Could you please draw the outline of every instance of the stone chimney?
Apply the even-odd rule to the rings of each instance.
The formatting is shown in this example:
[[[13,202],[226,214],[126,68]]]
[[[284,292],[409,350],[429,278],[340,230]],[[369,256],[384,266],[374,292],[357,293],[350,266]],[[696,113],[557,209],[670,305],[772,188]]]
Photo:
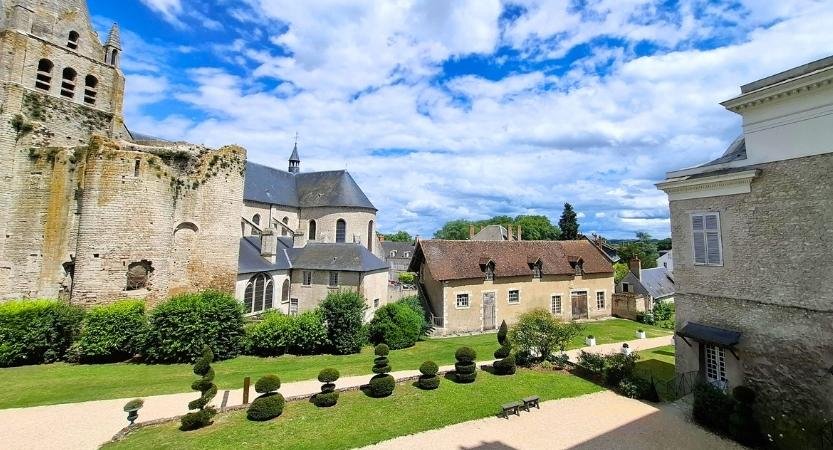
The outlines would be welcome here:
[[[469,232],[469,239],[473,238],[476,233],[475,232],[475,225],[471,224],[470,223]]]
[[[522,240],[522,229],[520,225],[518,225],[517,228],[517,240],[520,241]]]
[[[631,272],[635,275],[637,279],[641,279],[641,262],[636,256],[629,261],[629,268]]]
[[[267,228],[262,230],[260,235],[261,239],[261,256],[273,263],[275,262],[275,256],[277,244],[277,236],[272,228]]]

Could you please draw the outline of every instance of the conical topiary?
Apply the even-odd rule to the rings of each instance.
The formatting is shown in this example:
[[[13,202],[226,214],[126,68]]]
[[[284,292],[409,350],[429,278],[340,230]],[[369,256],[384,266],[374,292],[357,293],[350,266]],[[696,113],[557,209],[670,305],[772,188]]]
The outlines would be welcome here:
[[[511,352],[512,348],[511,343],[508,337],[508,328],[505,321],[503,321],[499,329],[497,336],[498,343],[502,346],[494,352],[494,357],[499,360],[493,363],[493,368],[496,374],[501,375],[510,375],[516,373],[516,362],[514,356]]]
[[[312,400],[315,405],[319,407],[327,407],[334,406],[337,402],[340,393],[335,392],[335,386],[334,382],[341,376],[338,370],[334,368],[326,368],[321,370],[318,376],[318,380],[323,383],[320,393],[315,394]]]
[[[247,411],[247,419],[255,421],[265,421],[279,416],[282,414],[285,402],[284,397],[276,391],[280,388],[281,383],[280,378],[273,374],[261,377],[255,384],[255,391],[260,394],[252,403]]]
[[[375,347],[375,353],[376,357],[374,360],[373,372],[377,374],[370,380],[369,385],[370,392],[372,396],[377,398],[384,397],[391,395],[395,387],[395,379],[388,373],[392,370],[387,357],[389,353],[389,347],[384,344],[380,344]]]
[[[212,417],[216,414],[216,410],[212,406],[207,406],[217,393],[217,387],[213,382],[215,374],[213,369],[210,365],[214,357],[212,350],[208,346],[204,346],[203,351],[201,356],[194,365],[193,372],[202,378],[193,382],[190,388],[201,392],[201,397],[188,403],[189,410],[197,410],[188,413],[181,418],[181,424],[180,429],[184,431],[198,429],[210,424]]]
[[[437,375],[439,369],[436,363],[432,361],[425,361],[420,367],[419,369],[422,375],[419,378],[417,382],[418,387],[425,390],[432,390],[438,388],[440,382],[440,378]]]
[[[455,372],[456,380],[461,383],[469,383],[474,381],[476,377],[476,352],[472,349],[468,347],[461,347],[455,352],[455,357],[457,361],[455,364]]]

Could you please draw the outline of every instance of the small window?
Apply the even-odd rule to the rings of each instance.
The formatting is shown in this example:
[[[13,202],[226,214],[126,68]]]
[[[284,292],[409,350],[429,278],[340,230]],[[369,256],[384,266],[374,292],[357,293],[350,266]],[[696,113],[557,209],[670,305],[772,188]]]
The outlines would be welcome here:
[[[143,261],[131,263],[128,267],[127,273],[126,288],[127,291],[138,290],[147,288],[150,274],[153,270],[151,263],[143,260]]]
[[[706,380],[710,383],[720,388],[725,388],[727,381],[726,374],[725,353],[724,348],[709,344],[703,344],[704,348],[706,371]]]
[[[575,275],[577,276],[581,276],[583,272],[583,265],[581,261],[579,261],[575,263]]]
[[[35,87],[42,90],[49,91],[50,89],[52,77],[52,72],[54,65],[50,60],[46,59],[40,59],[37,70],[36,77]]]
[[[371,219],[368,224],[367,231],[367,246],[368,250],[372,252],[373,250],[373,243],[374,223]]]
[[[140,173],[140,169],[141,161],[140,159],[136,159],[134,162],[134,177],[138,177]]]
[[[254,214],[252,218],[252,223],[258,226],[260,225],[261,218],[260,214]]]
[[[509,290],[508,293],[508,303],[511,304],[519,304],[520,302],[520,294],[519,290]]]
[[[374,308],[378,308],[380,305],[380,300],[381,299],[377,298],[373,300],[373,302]]]
[[[392,250],[389,255],[391,257],[396,257],[397,253],[397,251],[396,250]]]
[[[331,271],[329,274],[329,286],[332,287],[337,287],[339,284],[339,272],[335,271]]]
[[[86,75],[85,79],[84,102],[91,105],[94,105],[96,101],[97,91],[97,87],[98,81],[96,77],[92,75]]]
[[[605,292],[601,291],[600,291],[596,293],[596,305],[598,310],[602,310],[605,309],[605,296],[606,298]]]
[[[109,54],[105,56],[105,63],[109,64],[113,66],[118,66],[118,63],[119,53],[118,49],[112,49],[109,53]]]
[[[70,31],[69,34],[68,38],[67,47],[71,49],[78,49],[79,33],[75,31]]]
[[[551,310],[552,314],[559,314],[559,316],[562,312],[562,299],[561,295],[553,295],[551,298]]]
[[[631,292],[631,287],[629,283],[622,283],[622,291],[626,293]]]
[[[309,240],[316,240],[317,226],[317,224],[315,220],[310,220],[309,225]]]
[[[540,261],[534,264],[532,269],[533,271],[533,278],[536,279],[540,279],[542,276],[542,266],[540,262]]]
[[[406,258],[410,258],[411,256],[411,252],[407,251],[405,253],[404,251],[403,257]]]
[[[493,263],[490,262],[485,266],[484,271],[484,276],[486,281],[492,281],[494,278],[494,267]]]
[[[457,294],[456,299],[456,307],[459,308],[468,308],[469,306],[469,295],[467,294]]]
[[[68,98],[73,98],[74,96],[75,85],[77,74],[75,70],[71,68],[65,68],[62,74],[61,95]]]
[[[282,229],[282,236],[287,236],[288,234],[288,227],[289,219],[288,217],[284,217],[282,221],[282,223],[285,225],[281,227]]]
[[[692,228],[694,259],[695,265],[706,265],[719,266],[723,265],[722,256],[722,244],[720,230],[720,222],[718,213],[708,213],[706,214],[692,214],[691,218],[692,222]]]
[[[288,313],[293,316],[298,315],[299,309],[299,299],[295,298],[291,298],[289,302],[289,308]]]
[[[338,219],[336,223],[336,243],[346,243],[346,222],[342,219]]]
[[[312,272],[310,271],[304,271],[303,274],[303,285],[306,286],[310,286],[311,284],[312,276]]]

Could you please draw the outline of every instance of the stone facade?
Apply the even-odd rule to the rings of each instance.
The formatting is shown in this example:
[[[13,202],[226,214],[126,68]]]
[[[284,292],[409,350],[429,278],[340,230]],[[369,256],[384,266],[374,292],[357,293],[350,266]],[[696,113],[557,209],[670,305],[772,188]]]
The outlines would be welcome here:
[[[216,151],[186,144],[145,145],[133,140],[122,119],[124,77],[118,67],[120,45],[115,25],[104,46],[92,28],[84,0],[14,1],[3,8],[0,44],[4,57],[0,66],[0,283],[0,299],[47,297],[62,297],[81,304],[99,304],[126,297],[148,298],[151,302],[181,291],[209,288],[233,291],[236,272],[239,217],[234,211],[241,207],[245,150],[231,146]],[[127,271],[140,264],[150,275],[128,291]],[[218,216],[217,211],[233,212]]]

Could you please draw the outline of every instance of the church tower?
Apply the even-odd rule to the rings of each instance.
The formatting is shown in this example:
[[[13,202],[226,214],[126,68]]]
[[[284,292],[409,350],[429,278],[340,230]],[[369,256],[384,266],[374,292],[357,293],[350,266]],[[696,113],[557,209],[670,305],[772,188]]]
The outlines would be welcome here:
[[[289,159],[289,165],[288,169],[290,173],[296,174],[300,172],[300,158],[298,153],[297,144],[297,139],[296,141],[292,153]]]

